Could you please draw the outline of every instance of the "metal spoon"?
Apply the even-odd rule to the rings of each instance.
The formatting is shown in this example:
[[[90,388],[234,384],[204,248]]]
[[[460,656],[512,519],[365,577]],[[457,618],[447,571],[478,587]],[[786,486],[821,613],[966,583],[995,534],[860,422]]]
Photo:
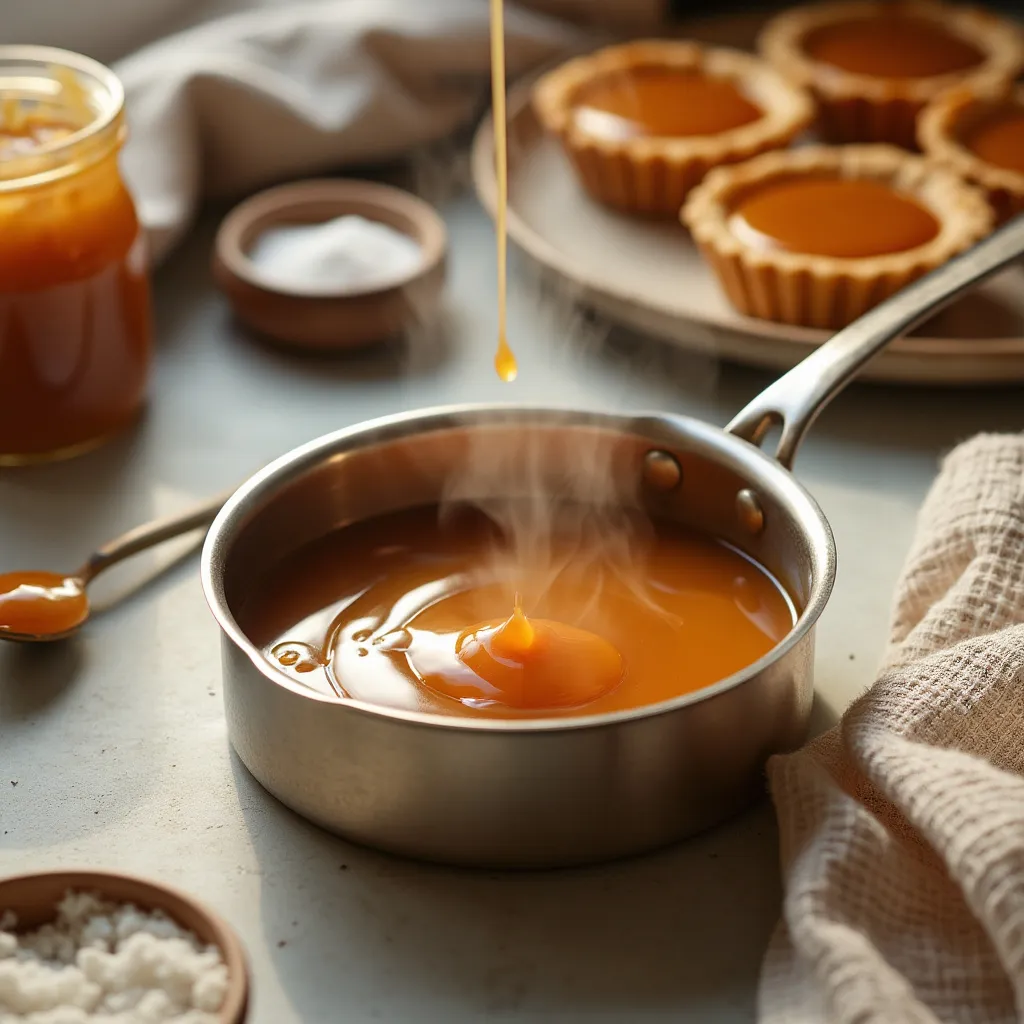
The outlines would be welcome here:
[[[231,492],[227,492],[183,514],[160,519],[133,529],[99,548],[74,574],[67,576],[52,573],[26,572],[0,574],[0,639],[21,642],[49,642],[63,639],[75,632],[88,620],[91,611],[85,589],[97,575],[114,565],[136,554],[187,533],[209,526]]]

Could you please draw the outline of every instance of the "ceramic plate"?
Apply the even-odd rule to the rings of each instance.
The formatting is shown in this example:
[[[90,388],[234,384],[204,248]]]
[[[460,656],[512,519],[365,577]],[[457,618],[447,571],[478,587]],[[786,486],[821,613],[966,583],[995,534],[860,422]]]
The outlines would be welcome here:
[[[545,136],[530,109],[530,81],[515,86],[509,94],[509,231],[511,240],[543,268],[560,279],[579,300],[620,323],[688,348],[710,352],[729,360],[781,369],[794,366],[827,338],[828,333],[745,317],[731,308],[682,226],[639,220],[613,212],[590,200],[580,187],[558,142]],[[967,385],[1024,381],[1024,265],[1018,265],[989,281],[936,316],[913,335],[892,344],[863,371],[864,378],[909,384]],[[480,127],[473,143],[472,164],[474,183],[482,203],[493,216],[496,203],[492,124],[489,117]],[[745,28],[737,45],[746,43],[750,32]]]

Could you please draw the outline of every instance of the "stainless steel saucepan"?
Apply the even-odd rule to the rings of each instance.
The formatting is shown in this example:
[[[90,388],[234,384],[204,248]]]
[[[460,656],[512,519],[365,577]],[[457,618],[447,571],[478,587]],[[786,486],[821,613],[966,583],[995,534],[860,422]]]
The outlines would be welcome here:
[[[970,251],[914,284],[840,333],[760,395],[724,430],[668,413],[625,416],[498,406],[436,409],[381,419],[328,435],[283,456],[247,482],[229,499],[209,532],[202,560],[203,589],[223,634],[224,693],[230,740],[249,771],[276,797],[306,817],[352,840],[414,857],[467,865],[535,868],[592,862],[648,850],[708,827],[731,815],[763,789],[763,764],[770,754],[796,747],[805,736],[813,692],[814,628],[833,586],[837,558],[829,525],[814,500],[789,472],[800,442],[818,414],[876,352],[972,285],[1024,253],[1024,218],[1018,218]],[[597,716],[516,721],[450,718],[324,698],[296,683],[269,663],[237,623],[237,609],[271,564],[341,525],[396,510],[440,502],[481,438],[512,447],[527,434],[542,441],[528,461],[529,478],[516,472],[483,474],[473,497],[485,501],[539,488],[557,493],[567,475],[580,475],[579,452],[611,444],[620,474],[633,474],[635,500],[653,513],[716,535],[740,547],[783,582],[797,605],[798,621],[788,637],[759,662],[709,688],[654,706]],[[757,447],[774,424],[782,429],[774,459]]]

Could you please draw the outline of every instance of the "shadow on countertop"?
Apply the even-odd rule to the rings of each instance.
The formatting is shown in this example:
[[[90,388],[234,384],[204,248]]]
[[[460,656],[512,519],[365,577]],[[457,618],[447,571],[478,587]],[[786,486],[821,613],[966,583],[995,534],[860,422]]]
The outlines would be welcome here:
[[[519,873],[460,870],[416,863],[354,846],[304,821],[262,790],[235,755],[231,758],[239,799],[261,868],[263,940],[278,971],[276,976],[301,1020],[321,1020],[328,1007],[360,1008],[358,1019],[414,1020],[408,1000],[425,991],[452,1021],[521,1013],[540,1020],[628,1019],[709,1020],[709,1007],[726,1005],[752,1018],[755,982],[780,902],[775,824],[767,799],[735,821],[661,852],[594,868]]]

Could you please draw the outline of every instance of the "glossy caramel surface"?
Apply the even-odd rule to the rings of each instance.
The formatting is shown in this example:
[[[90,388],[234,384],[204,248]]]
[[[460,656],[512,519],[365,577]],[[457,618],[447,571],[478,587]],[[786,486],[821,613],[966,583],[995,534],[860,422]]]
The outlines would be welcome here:
[[[763,116],[763,112],[732,80],[710,76],[696,70],[651,66],[628,69],[597,78],[583,86],[574,97],[573,116],[577,127],[591,135],[612,140],[624,140],[643,137],[692,137],[713,135],[749,124]]]
[[[524,711],[571,709],[588,704],[617,688],[623,677],[623,660],[613,645],[593,632],[552,620],[528,618],[517,603],[508,619],[478,624],[457,635],[447,631],[411,630],[407,658],[417,678],[429,689],[472,707],[493,704]]]
[[[878,181],[796,177],[768,182],[742,199],[731,213],[730,227],[737,236],[752,247],[842,258],[863,258],[898,253],[927,243],[939,233],[939,221],[924,206],[886,184]]]
[[[994,166],[1024,174],[1024,107],[1008,107],[980,119],[963,134],[963,144],[982,160]]]
[[[26,571],[0,574],[0,635],[11,633],[43,637],[62,635],[78,627],[88,618],[89,608],[85,592],[77,581],[47,572]]]
[[[845,20],[823,26],[809,33],[803,43],[804,50],[815,60],[852,73],[882,78],[897,79],[924,78],[968,70],[982,64],[985,55],[974,44],[949,31],[936,21],[895,14]]]
[[[269,659],[298,682],[330,696],[347,696],[373,704],[445,714],[511,718],[602,713],[645,706],[706,687],[754,663],[789,633],[795,621],[792,603],[774,579],[740,553],[714,539],[667,525],[636,533],[626,558],[618,541],[608,551],[566,534],[534,548],[532,556],[516,555],[495,526],[480,513],[467,510],[439,519],[438,509],[430,506],[351,525],[297,552],[268,573],[235,611],[238,622]],[[495,641],[494,630],[509,620],[518,594],[533,640]],[[486,634],[488,666],[463,656],[469,638]],[[526,678],[514,671],[535,650],[540,669]],[[496,674],[494,660],[505,662]]]

